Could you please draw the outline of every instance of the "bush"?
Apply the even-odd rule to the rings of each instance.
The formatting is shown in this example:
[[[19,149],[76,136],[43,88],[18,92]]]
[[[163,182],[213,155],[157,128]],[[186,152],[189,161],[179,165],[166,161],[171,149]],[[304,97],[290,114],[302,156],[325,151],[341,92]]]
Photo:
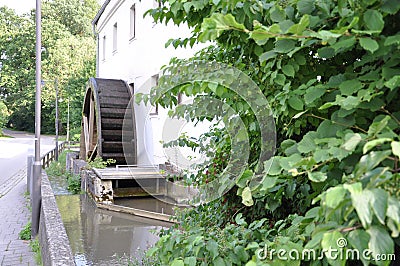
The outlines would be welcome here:
[[[199,41],[216,41],[215,45],[200,52],[197,57],[187,60],[172,59],[159,81],[159,86],[153,89],[152,96],[163,93],[162,97],[153,103],[166,107],[176,105],[178,93],[190,96],[206,94],[229,105],[238,113],[248,131],[251,153],[245,173],[236,179],[236,188],[229,192],[224,207],[213,202],[193,209],[190,216],[182,217],[191,221],[191,226],[181,219],[182,226],[176,227],[166,233],[148,254],[157,258],[163,265],[286,265],[288,261],[260,257],[258,252],[264,248],[300,252],[312,249],[320,254],[329,249],[356,250],[360,254],[369,248],[372,258],[353,259],[324,256],[320,260],[306,259],[292,259],[290,265],[342,265],[355,263],[389,265],[391,260],[382,261],[372,260],[380,254],[399,254],[400,248],[400,178],[400,112],[398,106],[400,95],[399,35],[397,23],[400,17],[400,2],[392,1],[282,1],[203,1],[189,2],[182,0],[170,1],[168,6],[148,11],[159,23],[171,20],[178,24],[186,23],[193,28],[193,37],[169,41],[176,47]],[[257,161],[263,143],[256,131],[260,126],[248,104],[225,86],[204,81],[185,82],[164,93],[166,88],[181,78],[183,69],[199,60],[223,62],[238,68],[255,82],[271,105],[276,121],[278,148],[273,158]],[[198,112],[195,105],[177,109],[177,113],[183,117]],[[207,216],[208,208],[215,208],[215,213],[223,213],[217,226],[214,220],[215,215]],[[219,154],[225,148],[215,144],[215,154]],[[235,83],[236,79],[232,76],[226,82]],[[187,77],[197,77],[193,71]]]
[[[67,150],[64,150],[59,156],[59,160],[57,161],[53,161],[46,170],[46,171],[49,176],[56,177],[65,178],[67,181],[67,189],[74,194],[79,194],[81,191],[80,187],[81,179],[79,175],[74,175],[70,172],[66,170],[66,154],[71,151]]]
[[[74,194],[79,194],[81,191],[81,177],[78,175],[74,175],[70,173],[67,176],[68,188],[67,186],[68,191],[72,192]]]
[[[22,240],[30,240],[31,238],[31,221],[29,221],[19,233],[19,238]]]

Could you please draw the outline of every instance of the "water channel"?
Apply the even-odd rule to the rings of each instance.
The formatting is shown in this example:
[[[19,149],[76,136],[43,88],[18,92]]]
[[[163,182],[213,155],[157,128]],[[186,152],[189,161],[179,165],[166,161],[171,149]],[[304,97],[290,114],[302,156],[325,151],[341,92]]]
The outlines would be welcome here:
[[[131,258],[137,258],[142,256],[145,250],[155,243],[158,238],[155,233],[163,228],[171,227],[170,223],[144,218],[127,214],[104,210],[97,208],[93,201],[87,194],[75,195],[70,195],[66,189],[66,185],[64,180],[55,179],[50,177],[50,178],[64,225],[65,226],[75,260],[76,265],[127,265]],[[164,206],[164,203],[152,198],[143,198],[137,201],[138,205],[134,204],[131,199],[125,200],[121,200],[121,204],[128,205],[134,205],[141,208],[168,213],[172,210],[170,206]]]

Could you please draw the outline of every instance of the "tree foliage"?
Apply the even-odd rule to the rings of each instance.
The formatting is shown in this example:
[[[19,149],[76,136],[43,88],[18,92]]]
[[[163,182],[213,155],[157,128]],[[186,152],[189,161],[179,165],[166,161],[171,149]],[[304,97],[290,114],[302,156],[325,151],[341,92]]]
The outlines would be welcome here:
[[[9,114],[7,106],[5,105],[3,101],[0,100],[0,135],[2,134],[2,130],[6,124],[7,123]]]
[[[94,75],[95,63],[95,41],[91,33],[90,21],[99,8],[97,2],[93,0],[81,1],[70,1],[57,0],[53,1],[43,1],[42,8],[42,76],[43,81],[42,90],[42,132],[47,133],[54,133],[55,123],[55,83],[56,79],[59,90],[61,129],[65,132],[67,120],[67,106],[69,101],[71,106],[71,122],[71,128],[73,132],[79,132],[82,102],[86,83],[89,77]],[[0,80],[1,96],[4,100],[11,114],[8,125],[18,130],[34,131],[35,69],[35,14],[33,10],[30,14],[16,15],[14,11],[1,6],[0,13],[1,28],[0,37],[1,64],[0,73]]]
[[[214,45],[202,51],[189,61],[204,60],[224,62],[241,70],[253,79],[262,90],[273,110],[276,122],[278,148],[275,156],[267,161],[258,161],[257,152],[261,144],[251,117],[248,106],[225,88],[226,94],[217,95],[236,110],[245,121],[251,141],[254,156],[249,159],[249,167],[244,174],[236,179],[236,187],[223,198],[211,203],[182,213],[180,226],[165,233],[149,254],[158,256],[161,265],[284,265],[288,261],[259,257],[258,251],[266,246],[270,249],[302,252],[311,249],[324,256],[319,260],[302,259],[292,260],[290,265],[343,265],[350,263],[389,265],[391,260],[372,260],[382,254],[399,254],[400,210],[400,170],[399,166],[400,148],[400,111],[398,106],[400,78],[399,54],[400,36],[398,27],[400,3],[396,1],[329,1],[312,1],[306,0],[290,1],[196,1],[164,0],[164,7],[148,11],[157,22],[187,23],[192,28],[193,36],[187,39],[170,40],[168,44],[185,46],[198,41],[216,41]],[[178,93],[194,96],[201,94],[216,96],[215,84],[204,82],[195,82],[176,87],[156,102],[163,106],[175,105]],[[370,257],[346,257],[334,258],[325,252],[330,248],[345,251],[357,250],[359,254],[368,249]],[[174,59],[164,71],[173,77],[186,65],[187,61]],[[251,182],[261,165],[271,166],[263,169],[261,182]],[[222,147],[215,144],[215,154],[219,154],[230,145],[226,142]],[[344,240],[346,245],[340,246],[339,240]]]

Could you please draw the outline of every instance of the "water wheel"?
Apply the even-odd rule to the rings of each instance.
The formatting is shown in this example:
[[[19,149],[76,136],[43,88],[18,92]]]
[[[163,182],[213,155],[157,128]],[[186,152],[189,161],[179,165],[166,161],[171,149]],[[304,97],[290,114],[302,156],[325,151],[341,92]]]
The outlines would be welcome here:
[[[134,110],[130,102],[133,92],[131,88],[122,80],[91,78],[88,85],[84,99],[80,148],[80,158],[87,160],[93,160],[96,156],[105,159],[115,159],[117,164],[127,164],[127,161],[136,163],[136,134]]]

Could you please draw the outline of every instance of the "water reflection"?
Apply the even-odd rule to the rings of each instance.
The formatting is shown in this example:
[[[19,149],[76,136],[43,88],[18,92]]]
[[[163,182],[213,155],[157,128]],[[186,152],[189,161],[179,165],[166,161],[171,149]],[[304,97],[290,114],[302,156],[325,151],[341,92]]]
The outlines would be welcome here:
[[[157,241],[158,237],[150,231],[157,231],[164,227],[168,227],[172,224],[121,213],[113,212],[97,208],[89,197],[85,194],[81,195],[62,195],[56,196],[58,206],[67,232],[77,265],[121,265],[126,264],[126,258],[140,256],[146,249]]]
[[[173,205],[171,201],[171,204],[166,203],[168,199],[163,197],[158,197],[161,199],[157,200],[152,197],[137,197],[133,199],[131,198],[118,198],[114,199],[114,203],[117,205],[143,210],[164,214],[170,215],[174,214],[174,208],[178,208],[178,206]]]

